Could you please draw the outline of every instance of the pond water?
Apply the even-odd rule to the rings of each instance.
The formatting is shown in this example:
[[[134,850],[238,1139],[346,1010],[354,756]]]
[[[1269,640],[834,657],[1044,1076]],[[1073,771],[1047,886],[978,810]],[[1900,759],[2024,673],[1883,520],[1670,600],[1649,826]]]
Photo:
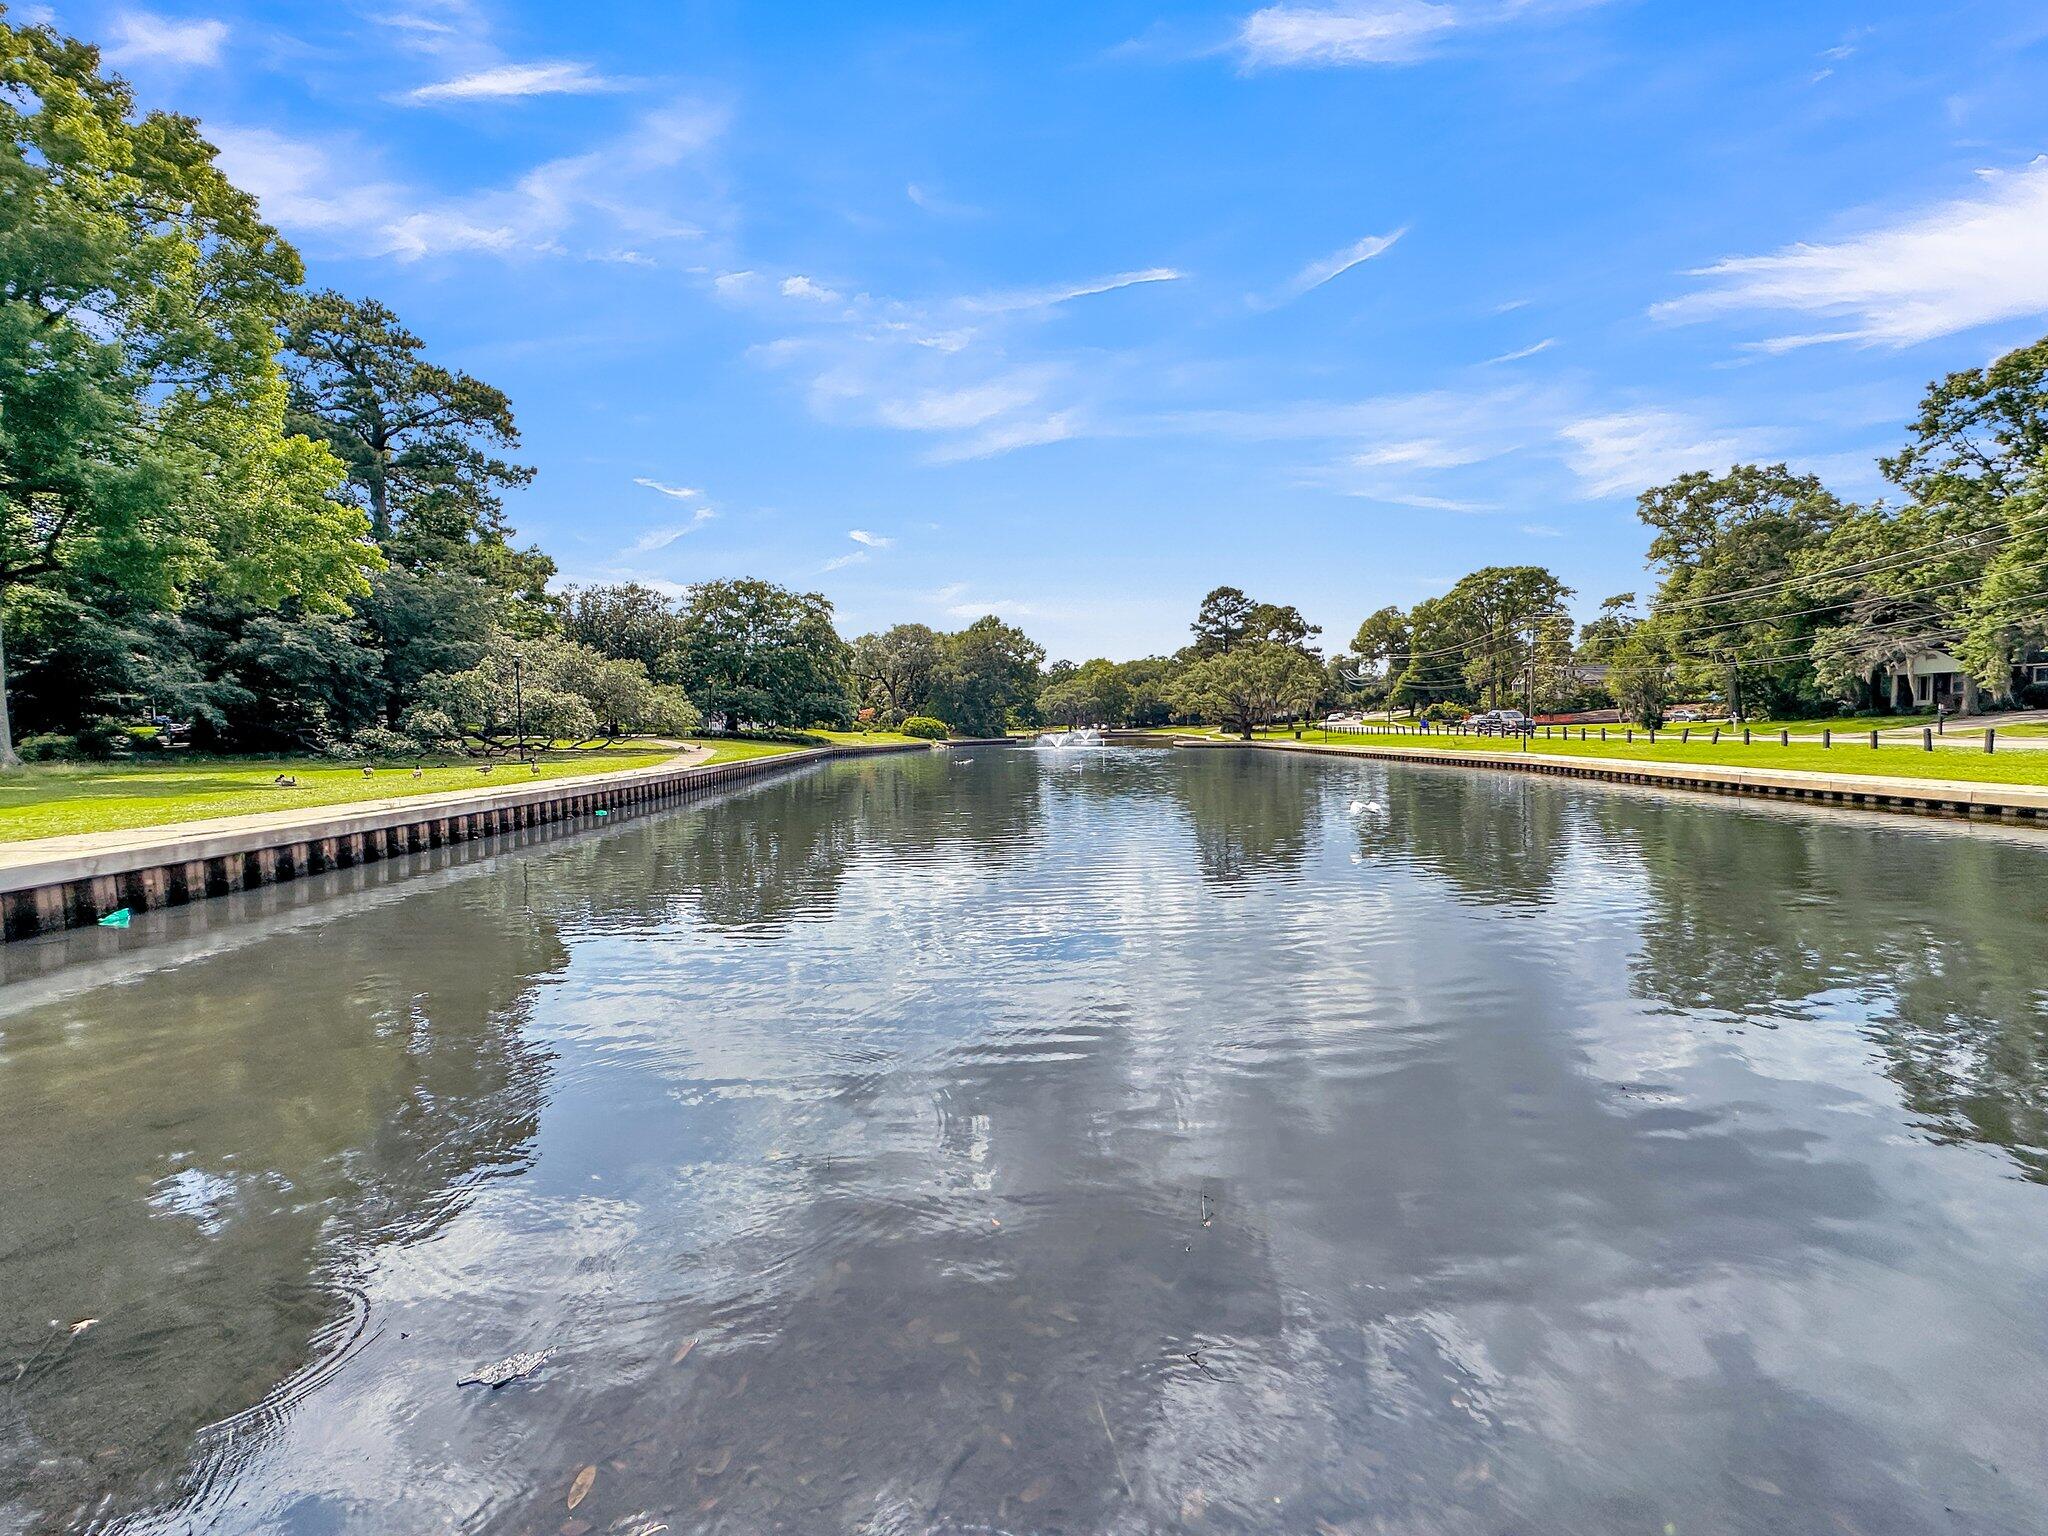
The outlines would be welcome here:
[[[673,1532],[1958,1533],[2048,1531],[2048,837],[1411,767],[1232,752],[984,750],[829,764],[733,796],[354,890],[318,882],[180,930],[171,914],[41,947],[0,993],[0,1531]],[[514,1352],[554,1350],[536,1373],[496,1391],[457,1379]]]

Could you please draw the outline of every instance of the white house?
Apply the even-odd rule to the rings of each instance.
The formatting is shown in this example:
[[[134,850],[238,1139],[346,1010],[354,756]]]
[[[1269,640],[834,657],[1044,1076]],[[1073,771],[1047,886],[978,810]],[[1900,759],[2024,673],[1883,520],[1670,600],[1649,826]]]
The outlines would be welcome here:
[[[1945,652],[1933,651],[1886,669],[1894,709],[1927,710],[1939,708],[1952,713],[1961,708],[1965,686],[1964,666],[1957,658]],[[2016,690],[2039,684],[2048,684],[2048,655],[2018,662],[2013,669],[2012,687]]]

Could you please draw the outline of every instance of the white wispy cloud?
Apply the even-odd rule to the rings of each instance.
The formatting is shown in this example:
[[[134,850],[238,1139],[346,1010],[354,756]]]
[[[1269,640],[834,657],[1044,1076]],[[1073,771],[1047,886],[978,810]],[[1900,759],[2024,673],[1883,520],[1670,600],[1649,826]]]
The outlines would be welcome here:
[[[257,196],[266,217],[290,233],[309,233],[344,253],[412,260],[470,252],[616,261],[622,248],[644,263],[650,245],[702,237],[703,227],[672,212],[682,173],[698,163],[725,127],[722,111],[684,101],[644,113],[626,133],[589,151],[542,161],[510,183],[449,197],[435,196],[374,174],[375,157],[348,136],[325,141],[289,138],[270,129],[208,125],[228,175]],[[706,189],[704,202],[716,213],[715,193]]]
[[[1550,525],[1537,523],[1528,523],[1520,525],[1520,531],[1524,534],[1532,537],[1545,538],[1559,538],[1563,536],[1562,531]]]
[[[1086,368],[1032,346],[1031,328],[1061,304],[1134,286],[1179,281],[1177,269],[1155,266],[1082,281],[916,300],[822,291],[835,302],[768,307],[792,332],[748,348],[750,359],[803,376],[812,413],[835,423],[875,426],[942,439],[922,454],[927,462],[946,463],[985,457],[1083,434],[1107,379],[1123,365],[1114,354],[1092,353]],[[710,279],[714,291],[733,302],[759,306],[765,294],[756,273],[729,272]],[[809,278],[792,278],[775,285],[793,297],[813,297]]]
[[[690,499],[700,497],[703,492],[696,488],[669,485],[654,479],[645,477],[635,477],[632,483],[656,491],[665,496],[677,499]]]
[[[652,553],[669,547],[684,537],[697,531],[717,515],[711,508],[699,508],[687,523],[670,525],[650,530],[629,546],[625,553],[630,555]]]
[[[208,66],[218,64],[230,30],[226,22],[216,19],[182,20],[143,11],[127,11],[115,16],[104,55],[108,61],[119,66],[141,62],[191,66]]]
[[[1295,4],[1282,2],[1247,15],[1237,31],[1236,47],[1247,68],[1390,66],[1422,61],[1455,33],[1588,9],[1604,0],[1414,0],[1341,0],[1325,4]]]
[[[855,542],[871,548],[888,548],[895,542],[893,538],[878,535],[863,529],[849,530],[848,537]]]
[[[1400,240],[1406,231],[1404,227],[1383,235],[1368,235],[1329,256],[1308,264],[1273,296],[1252,301],[1258,306],[1270,308],[1299,297],[1326,284],[1338,276],[1382,255]]]
[[[1424,56],[1432,44],[1459,24],[1452,6],[1419,0],[1367,0],[1363,2],[1328,6],[1274,5],[1252,13],[1241,26],[1237,42],[1247,63],[1267,67],[1410,63]]]
[[[936,447],[926,455],[929,463],[948,464],[998,456],[1022,448],[1040,446],[1067,440],[1083,434],[1083,417],[1079,409],[1069,408],[1038,416],[991,424],[968,436]]]
[[[931,432],[964,431],[1034,404],[1043,393],[1044,374],[1020,372],[956,388],[924,390],[912,396],[882,399],[875,410],[882,423],[906,431]]]
[[[842,297],[837,291],[816,282],[808,276],[799,274],[784,279],[780,285],[779,292],[786,297],[824,303],[838,303]]]
[[[831,572],[854,565],[865,563],[871,558],[867,550],[854,550],[827,560],[821,568],[821,572]]]
[[[1183,280],[1185,274],[1173,268],[1153,267],[1075,283],[994,293],[960,300],[961,307],[972,313],[1000,314],[1053,307],[1077,299],[1107,293],[1130,287]]]
[[[1722,470],[1737,462],[1760,456],[1767,446],[1757,433],[1713,429],[1682,413],[1666,408],[1648,407],[1588,416],[1564,423],[1557,429],[1564,444],[1564,460],[1593,496],[1637,491],[1694,470]]]
[[[626,89],[626,83],[601,75],[585,63],[570,61],[501,64],[425,85],[405,93],[403,99],[417,103],[508,99],[567,94],[596,94]]]
[[[1556,338],[1545,338],[1531,345],[1504,353],[1486,360],[1486,366],[1502,364],[1518,361],[1540,354],[1556,345]]]
[[[913,182],[906,185],[905,195],[912,204],[935,217],[968,219],[982,217],[982,209],[947,198],[934,189],[919,183]]]
[[[1735,313],[1799,313],[1822,319],[1825,328],[1777,334],[1754,345],[1773,352],[1832,342],[1902,347],[1997,322],[2048,315],[2048,155],[2014,171],[1981,171],[1977,190],[1832,242],[1796,244],[1765,255],[1729,258],[1689,274],[1706,282],[1701,290],[1656,306],[1652,314],[1679,321]]]

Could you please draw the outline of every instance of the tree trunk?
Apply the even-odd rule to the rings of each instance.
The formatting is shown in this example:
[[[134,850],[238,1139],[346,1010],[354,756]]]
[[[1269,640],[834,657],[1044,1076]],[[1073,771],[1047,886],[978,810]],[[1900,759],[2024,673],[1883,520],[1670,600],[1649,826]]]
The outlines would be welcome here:
[[[0,610],[0,770],[19,768],[22,764],[15,749],[7,692],[8,686],[4,645],[4,610]]]

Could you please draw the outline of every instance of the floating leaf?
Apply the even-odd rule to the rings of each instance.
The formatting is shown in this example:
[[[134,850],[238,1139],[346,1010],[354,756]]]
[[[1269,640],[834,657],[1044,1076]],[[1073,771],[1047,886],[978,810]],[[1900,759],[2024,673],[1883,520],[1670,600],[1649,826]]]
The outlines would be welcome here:
[[[938,1345],[944,1346],[958,1343],[962,1336],[958,1331],[947,1331],[933,1336],[933,1342]]]
[[[84,1318],[73,1322],[69,1326],[69,1334],[74,1337],[81,1334],[97,1324],[100,1320],[96,1318]]]
[[[1183,1497],[1180,1507],[1180,1518],[1183,1523],[1189,1524],[1198,1523],[1203,1519],[1207,1505],[1207,1495],[1202,1489],[1193,1489]]]
[[[695,1348],[698,1340],[693,1337],[681,1345],[674,1353],[671,1360],[672,1365],[681,1364]]]
[[[1018,1494],[1019,1501],[1026,1504],[1034,1503],[1045,1496],[1051,1489],[1050,1479],[1044,1475],[1035,1479]]]
[[[714,1477],[721,1475],[730,1465],[734,1451],[728,1446],[721,1449],[712,1459],[695,1468],[699,1476]]]
[[[1784,1498],[1783,1490],[1776,1484],[1764,1479],[1735,1474],[1735,1481],[1752,1491],[1775,1498]]]
[[[566,1506],[572,1512],[588,1496],[597,1477],[598,1469],[594,1463],[580,1469],[573,1481],[567,1497]]]
[[[552,1348],[540,1351],[518,1353],[478,1369],[469,1376],[458,1378],[457,1385],[482,1384],[495,1389],[534,1372],[549,1360],[556,1351]]]

